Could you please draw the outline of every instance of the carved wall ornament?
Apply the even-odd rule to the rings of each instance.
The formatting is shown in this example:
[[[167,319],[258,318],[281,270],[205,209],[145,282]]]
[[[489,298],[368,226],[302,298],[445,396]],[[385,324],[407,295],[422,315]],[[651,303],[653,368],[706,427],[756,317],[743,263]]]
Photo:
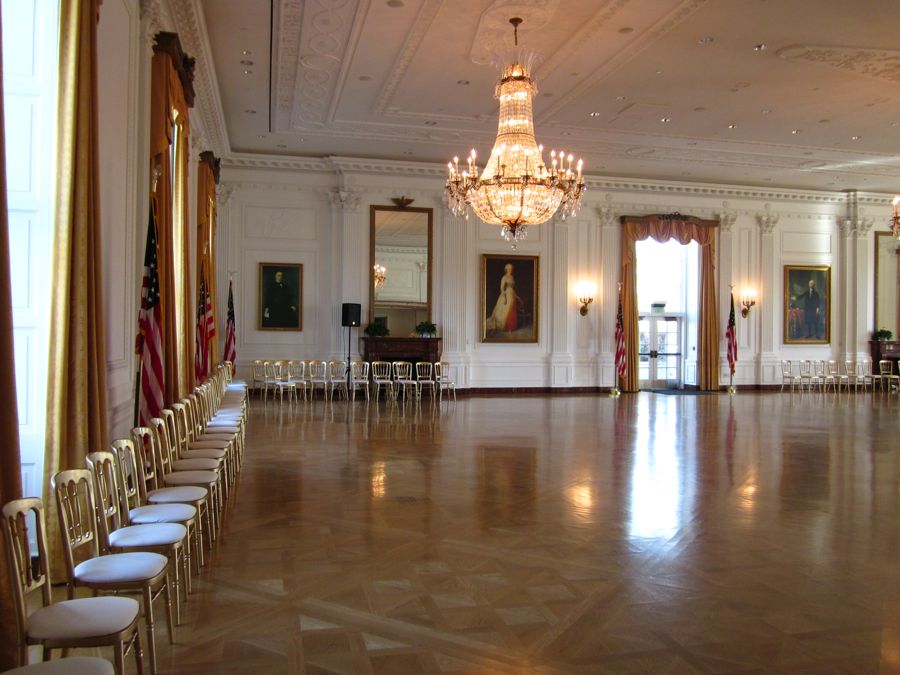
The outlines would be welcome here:
[[[900,50],[877,49],[840,46],[810,45],[793,45],[780,50],[776,53],[780,58],[791,61],[797,61],[834,68],[843,71],[895,84],[900,84]]]

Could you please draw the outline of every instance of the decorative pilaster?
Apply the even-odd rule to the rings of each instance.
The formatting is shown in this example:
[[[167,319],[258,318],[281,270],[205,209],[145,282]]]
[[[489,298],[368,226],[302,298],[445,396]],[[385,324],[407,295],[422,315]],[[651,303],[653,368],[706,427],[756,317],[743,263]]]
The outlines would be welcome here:
[[[775,382],[779,358],[776,348],[781,343],[782,337],[779,333],[782,328],[776,317],[780,317],[782,280],[781,271],[776,263],[780,258],[777,244],[776,229],[781,215],[771,211],[770,204],[765,203],[763,212],[755,214],[760,233],[760,299],[770,305],[760,311],[761,323],[760,357],[758,365],[757,382],[768,384]]]
[[[333,260],[342,262],[333,266],[332,273],[333,284],[332,299],[333,326],[341,327],[341,305],[345,302],[361,304],[363,309],[361,331],[367,323],[369,314],[368,299],[369,263],[368,259],[369,243],[369,227],[358,211],[365,192],[342,187],[327,194],[332,208],[332,238]],[[346,350],[343,344],[344,334],[337,334],[332,346],[337,358],[346,358]],[[357,336],[351,329],[351,358],[359,358]]]

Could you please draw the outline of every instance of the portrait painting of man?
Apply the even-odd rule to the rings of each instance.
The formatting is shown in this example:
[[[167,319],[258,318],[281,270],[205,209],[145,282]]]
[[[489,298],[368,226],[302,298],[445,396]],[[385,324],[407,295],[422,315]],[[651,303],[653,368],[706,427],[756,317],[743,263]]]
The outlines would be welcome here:
[[[302,330],[302,265],[289,263],[259,263],[260,276],[259,329],[264,330]]]
[[[786,265],[784,279],[785,289],[784,344],[830,344],[830,266],[808,266]]]

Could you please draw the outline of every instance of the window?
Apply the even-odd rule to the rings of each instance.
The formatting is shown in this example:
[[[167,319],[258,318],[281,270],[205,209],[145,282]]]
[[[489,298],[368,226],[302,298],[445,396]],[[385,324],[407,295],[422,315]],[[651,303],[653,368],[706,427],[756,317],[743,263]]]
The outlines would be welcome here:
[[[2,2],[3,42],[3,82],[9,227],[11,255],[10,265],[11,273],[17,400],[24,495],[41,495],[46,412],[48,352],[48,325],[52,281],[53,199],[56,147],[56,102],[58,51],[58,3],[50,0],[16,0]]]

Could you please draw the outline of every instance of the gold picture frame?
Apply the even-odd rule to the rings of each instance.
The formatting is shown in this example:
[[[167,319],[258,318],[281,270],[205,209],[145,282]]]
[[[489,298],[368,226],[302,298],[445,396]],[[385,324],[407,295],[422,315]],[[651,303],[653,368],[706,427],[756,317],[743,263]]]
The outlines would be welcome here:
[[[539,256],[495,254],[481,254],[481,341],[491,343],[538,343],[539,309]]]
[[[260,262],[259,267],[259,287],[258,324],[259,330],[290,331],[302,331],[303,308],[302,304],[303,292],[303,265],[294,263],[280,263]]]
[[[784,265],[784,309],[783,344],[830,344],[831,302],[831,266],[796,265]]]

